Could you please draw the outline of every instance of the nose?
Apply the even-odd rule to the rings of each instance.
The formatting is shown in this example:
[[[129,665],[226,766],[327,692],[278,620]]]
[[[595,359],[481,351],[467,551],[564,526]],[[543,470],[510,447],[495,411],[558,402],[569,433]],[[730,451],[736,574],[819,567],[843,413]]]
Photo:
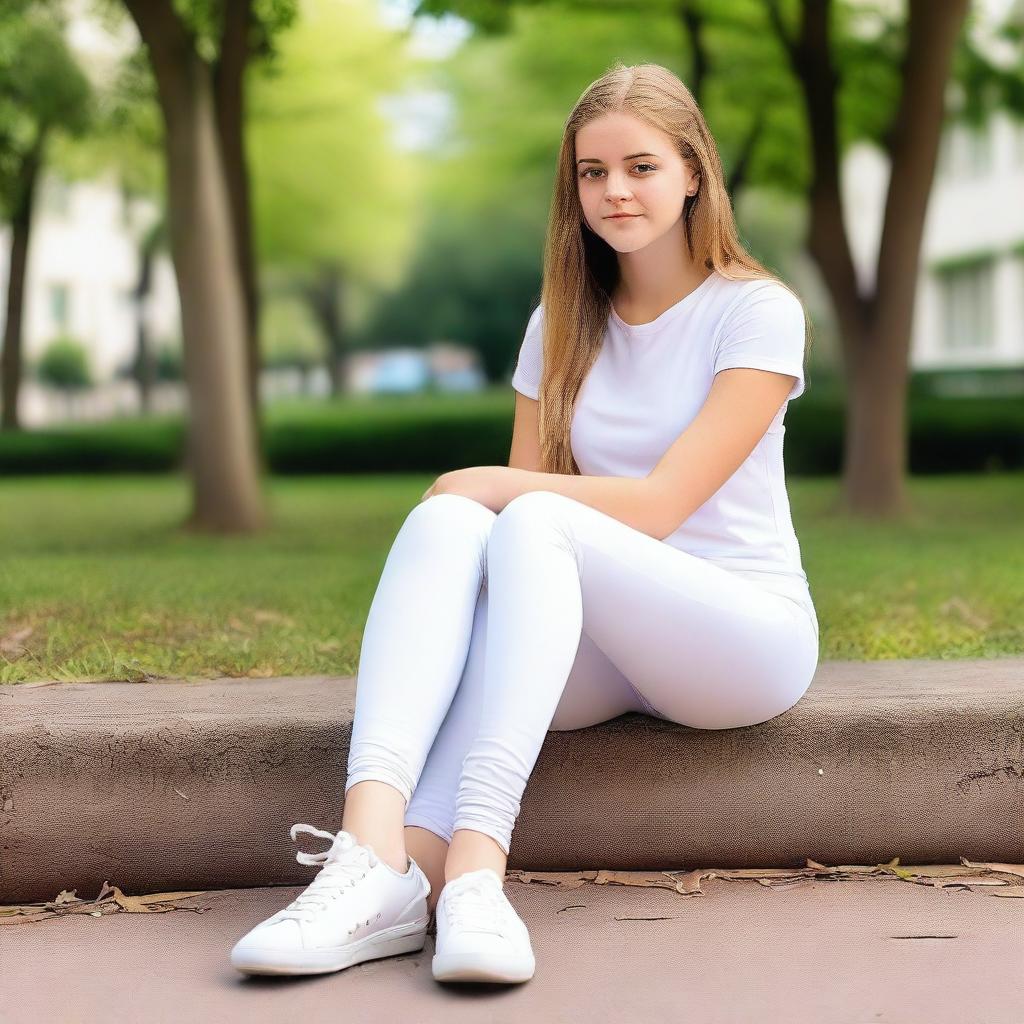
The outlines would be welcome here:
[[[631,195],[628,180],[618,173],[608,175],[606,187],[606,196],[612,199],[627,198]]]

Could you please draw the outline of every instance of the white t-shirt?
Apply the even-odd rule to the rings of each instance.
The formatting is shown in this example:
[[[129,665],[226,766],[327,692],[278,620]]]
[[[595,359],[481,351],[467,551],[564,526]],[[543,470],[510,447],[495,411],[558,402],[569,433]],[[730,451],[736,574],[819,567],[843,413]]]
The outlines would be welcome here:
[[[800,301],[778,282],[767,280],[732,281],[715,271],[693,291],[648,324],[627,325],[612,308],[600,352],[580,389],[572,421],[570,447],[583,475],[645,477],[696,416],[708,396],[715,374],[725,368],[750,367],[790,374],[797,378],[787,399],[754,450],[730,478],[664,541],[798,600],[814,612],[791,517],[783,464],[784,415],[789,402],[804,392],[805,319]],[[515,389],[535,400],[538,396],[543,360],[541,323],[543,308],[539,305],[530,317],[511,383]]]

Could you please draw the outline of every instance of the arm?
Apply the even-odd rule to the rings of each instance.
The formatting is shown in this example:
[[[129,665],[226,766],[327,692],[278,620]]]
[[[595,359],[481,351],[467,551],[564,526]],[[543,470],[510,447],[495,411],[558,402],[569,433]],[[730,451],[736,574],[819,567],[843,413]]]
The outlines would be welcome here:
[[[505,504],[517,495],[535,490],[554,491],[583,502],[659,540],[668,537],[727,481],[756,447],[790,392],[795,376],[748,367],[720,370],[700,411],[645,478],[552,474],[513,468],[508,470]]]
[[[542,471],[538,416],[539,402],[516,390],[513,434],[508,464],[509,468],[539,472]]]
[[[667,537],[718,491],[743,463],[760,441],[789,394],[797,378],[793,375],[744,367],[721,370],[717,373],[707,399],[696,417],[669,448],[647,477],[650,533],[661,540]]]

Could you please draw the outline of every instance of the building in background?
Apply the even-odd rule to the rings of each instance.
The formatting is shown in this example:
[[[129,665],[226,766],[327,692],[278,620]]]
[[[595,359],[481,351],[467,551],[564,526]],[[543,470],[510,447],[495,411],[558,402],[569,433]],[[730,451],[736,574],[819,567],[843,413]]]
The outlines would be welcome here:
[[[126,201],[113,176],[87,181],[66,182],[54,173],[45,173],[38,189],[28,256],[22,342],[25,370],[19,402],[20,417],[25,426],[39,425],[61,414],[65,405],[34,380],[31,367],[51,340],[63,337],[76,341],[86,349],[92,378],[100,385],[113,382],[119,370],[129,367],[136,353],[139,315],[145,318],[151,346],[180,347],[180,313],[172,263],[164,251],[156,254],[150,291],[140,307],[135,298],[140,270],[142,240],[159,215],[157,204],[143,199]],[[5,316],[10,240],[10,226],[0,224],[0,317]],[[123,381],[121,389],[131,402],[132,381]],[[104,406],[113,400],[119,409],[124,405],[109,394]],[[82,398],[83,412],[96,401]]]
[[[935,376],[935,390],[940,393],[1024,393],[1024,123],[999,110],[980,131],[951,119],[943,132],[936,176],[926,217],[912,339],[911,368]],[[845,216],[859,280],[865,289],[873,286],[889,170],[887,160],[878,148],[859,144],[845,156],[843,171]]]

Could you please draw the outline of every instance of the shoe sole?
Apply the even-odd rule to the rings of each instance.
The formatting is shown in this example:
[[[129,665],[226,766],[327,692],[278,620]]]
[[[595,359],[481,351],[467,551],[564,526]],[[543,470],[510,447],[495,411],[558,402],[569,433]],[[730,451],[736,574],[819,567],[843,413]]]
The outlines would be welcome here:
[[[382,930],[352,943],[339,947],[320,950],[289,950],[250,948],[231,955],[231,964],[245,974],[275,975],[319,974],[335,972],[365,961],[421,950],[425,944],[428,917]]]
[[[501,962],[489,954],[471,953],[435,954],[432,959],[432,971],[434,979],[439,981],[494,982],[520,983],[530,980],[535,972],[535,963],[533,959],[516,963]]]

